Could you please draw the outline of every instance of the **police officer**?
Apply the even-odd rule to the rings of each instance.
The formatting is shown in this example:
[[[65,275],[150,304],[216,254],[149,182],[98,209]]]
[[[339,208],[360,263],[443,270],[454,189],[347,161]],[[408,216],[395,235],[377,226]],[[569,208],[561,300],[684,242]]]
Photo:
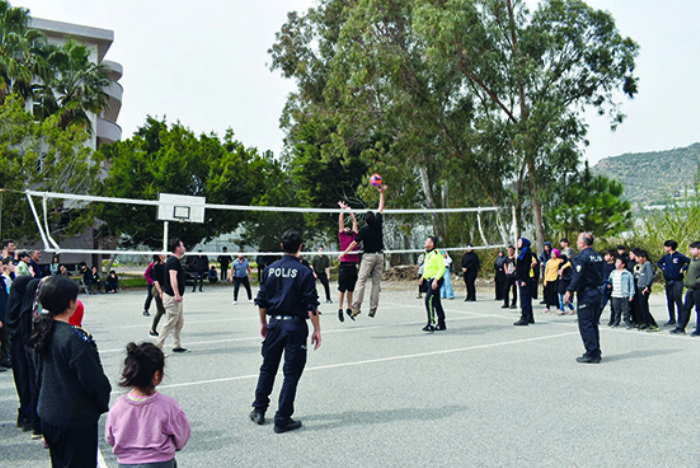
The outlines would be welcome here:
[[[573,277],[565,295],[565,302],[569,304],[572,292],[577,292],[578,303],[577,307],[579,331],[587,352],[576,359],[578,363],[599,363],[601,359],[598,324],[601,313],[601,290],[603,279],[603,257],[592,249],[594,239],[591,233],[581,233],[577,239],[578,255],[573,261],[574,270]]]
[[[283,258],[265,268],[264,273],[265,282],[261,284],[256,301],[259,308],[261,327],[261,334],[264,339],[262,349],[263,362],[261,367],[253,404],[253,409],[249,416],[252,421],[261,425],[265,422],[265,413],[269,405],[269,398],[283,352],[285,356],[283,370],[284,380],[279,398],[278,409],[275,415],[274,430],[277,434],[301,428],[302,423],[292,419],[297,385],[306,363],[308,328],[306,320],[309,317],[314,327],[311,341],[316,350],[321,344],[320,324],[317,307],[319,303],[313,271],[301,263],[302,238],[297,230],[287,230],[282,237]]]

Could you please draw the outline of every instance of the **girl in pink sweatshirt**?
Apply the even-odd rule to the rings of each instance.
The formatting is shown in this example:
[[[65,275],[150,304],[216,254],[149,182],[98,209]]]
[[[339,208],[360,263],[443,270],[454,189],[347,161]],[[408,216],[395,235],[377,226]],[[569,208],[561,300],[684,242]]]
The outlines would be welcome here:
[[[163,381],[164,353],[152,343],[146,342],[137,345],[132,342],[127,345],[127,356],[125,360],[120,386],[131,388],[130,392],[118,399],[109,411],[105,432],[106,441],[111,445],[121,467],[136,465],[146,468],[176,468],[175,453],[183,448],[189,440],[191,428],[184,412],[173,398],[158,393],[155,388]]]

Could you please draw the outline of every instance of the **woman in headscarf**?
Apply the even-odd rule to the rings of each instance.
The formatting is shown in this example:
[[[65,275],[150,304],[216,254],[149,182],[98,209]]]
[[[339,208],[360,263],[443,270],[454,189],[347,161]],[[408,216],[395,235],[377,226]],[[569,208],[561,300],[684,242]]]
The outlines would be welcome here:
[[[506,274],[505,270],[506,256],[504,248],[498,250],[498,255],[495,260],[494,264],[495,278],[495,300],[499,301],[503,300],[504,290],[505,290]]]
[[[535,324],[532,307],[532,297],[530,291],[530,283],[532,280],[530,273],[532,262],[532,252],[530,246],[531,244],[529,240],[523,237],[518,240],[518,247],[520,251],[517,262],[518,267],[523,264],[524,268],[516,268],[517,279],[516,281],[518,285],[520,293],[521,301],[522,314],[520,319],[513,324],[516,326],[526,326],[530,324]]]

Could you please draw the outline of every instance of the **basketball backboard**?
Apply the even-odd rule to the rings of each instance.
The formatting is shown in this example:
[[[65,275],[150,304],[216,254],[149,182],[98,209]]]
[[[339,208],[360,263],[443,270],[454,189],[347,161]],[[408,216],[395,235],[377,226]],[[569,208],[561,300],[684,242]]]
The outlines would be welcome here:
[[[205,197],[199,197],[173,194],[159,193],[159,199],[158,220],[167,221],[192,222],[200,223],[204,222],[205,207],[206,201]]]

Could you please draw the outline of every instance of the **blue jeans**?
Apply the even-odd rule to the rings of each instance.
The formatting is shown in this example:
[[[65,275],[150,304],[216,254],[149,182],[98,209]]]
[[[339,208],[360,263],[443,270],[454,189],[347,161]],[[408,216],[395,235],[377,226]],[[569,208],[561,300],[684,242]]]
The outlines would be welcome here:
[[[559,304],[559,308],[561,312],[565,312],[564,293],[558,293]],[[573,300],[569,302],[569,307],[572,312],[575,309],[573,304]],[[572,298],[570,299],[573,299],[573,295]]]
[[[441,298],[447,298],[451,299],[455,297],[451,283],[450,272],[447,270],[443,276],[444,281],[440,291]]]

